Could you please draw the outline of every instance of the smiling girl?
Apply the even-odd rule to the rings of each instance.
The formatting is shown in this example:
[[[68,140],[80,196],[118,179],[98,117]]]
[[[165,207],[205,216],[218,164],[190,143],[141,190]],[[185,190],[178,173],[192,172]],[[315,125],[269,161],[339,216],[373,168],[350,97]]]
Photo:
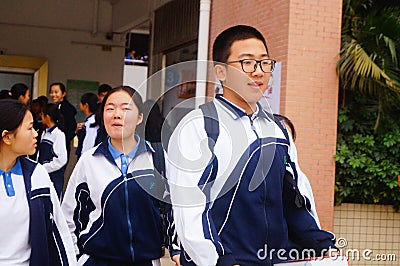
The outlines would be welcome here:
[[[60,82],[57,82],[50,85],[49,95],[52,100],[56,104],[64,118],[65,124],[65,130],[64,130],[66,141],[66,145],[68,160],[70,154],[71,146],[71,142],[75,136],[76,124],[75,116],[77,112],[76,108],[66,99],[67,92],[64,84]]]
[[[112,89],[104,98],[102,108],[103,123],[109,137],[99,145],[83,153],[72,174],[69,181],[62,206],[79,258],[78,264],[87,266],[92,265],[122,266],[126,265],[143,266],[160,265],[159,259],[162,255],[162,240],[163,236],[160,213],[160,202],[155,196],[157,187],[152,157],[153,150],[151,146],[138,136],[135,132],[137,125],[141,123],[143,118],[141,97],[133,88],[125,86]]]
[[[3,180],[0,184],[0,219],[1,223],[0,230],[0,265],[35,265],[39,266],[68,265],[76,265],[76,260],[73,248],[73,244],[54,188],[47,172],[42,165],[36,163],[25,157],[35,152],[37,134],[33,127],[33,116],[26,105],[16,100],[6,100],[0,100],[0,130],[1,134],[0,147],[0,176]]]

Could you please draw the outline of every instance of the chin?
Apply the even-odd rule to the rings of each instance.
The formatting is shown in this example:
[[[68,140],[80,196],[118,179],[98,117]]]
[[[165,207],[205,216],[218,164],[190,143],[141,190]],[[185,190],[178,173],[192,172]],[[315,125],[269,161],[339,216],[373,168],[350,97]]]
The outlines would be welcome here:
[[[30,155],[29,156],[34,154],[36,150],[34,148],[34,150],[27,152],[26,155]]]
[[[122,135],[118,134],[111,134],[109,135],[111,139],[118,140],[118,141],[122,139]]]

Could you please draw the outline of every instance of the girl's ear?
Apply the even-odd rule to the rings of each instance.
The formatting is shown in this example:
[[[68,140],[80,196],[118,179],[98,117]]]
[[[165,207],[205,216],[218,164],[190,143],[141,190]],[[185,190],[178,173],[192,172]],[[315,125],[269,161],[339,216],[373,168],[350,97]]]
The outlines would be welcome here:
[[[143,113],[140,113],[138,116],[138,118],[137,125],[141,124],[143,121]]]
[[[214,70],[217,78],[221,81],[225,81],[226,77],[226,72],[227,70],[225,66],[221,64],[218,64],[214,66]]]
[[[2,139],[5,144],[10,145],[11,143],[12,136],[10,134],[7,130],[3,130],[2,135]]]

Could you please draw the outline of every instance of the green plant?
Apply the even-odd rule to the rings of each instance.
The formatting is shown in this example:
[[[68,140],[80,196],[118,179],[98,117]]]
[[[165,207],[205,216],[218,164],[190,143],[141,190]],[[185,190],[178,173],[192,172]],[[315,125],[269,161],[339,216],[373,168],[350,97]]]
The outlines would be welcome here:
[[[336,164],[335,200],[337,205],[343,202],[362,203],[371,203],[392,204],[397,211],[400,207],[400,189],[398,185],[397,177],[400,172],[400,128],[397,120],[392,119],[399,110],[393,110],[386,115],[382,117],[382,126],[378,132],[374,132],[374,125],[377,114],[377,108],[378,104],[373,100],[369,99],[357,92],[353,92],[349,93],[347,101],[349,102],[346,106],[339,109],[338,122],[338,133],[337,152],[335,156]]]

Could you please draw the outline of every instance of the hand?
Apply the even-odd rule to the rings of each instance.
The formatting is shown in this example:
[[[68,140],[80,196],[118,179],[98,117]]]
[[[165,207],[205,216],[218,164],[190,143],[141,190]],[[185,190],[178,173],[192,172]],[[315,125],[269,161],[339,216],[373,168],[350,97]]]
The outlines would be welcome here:
[[[181,266],[180,261],[180,254],[176,254],[178,255],[174,255],[171,259],[175,264],[175,266]]]
[[[76,132],[80,130],[81,130],[85,123],[86,122],[79,122],[81,123],[77,123],[76,130]]]

